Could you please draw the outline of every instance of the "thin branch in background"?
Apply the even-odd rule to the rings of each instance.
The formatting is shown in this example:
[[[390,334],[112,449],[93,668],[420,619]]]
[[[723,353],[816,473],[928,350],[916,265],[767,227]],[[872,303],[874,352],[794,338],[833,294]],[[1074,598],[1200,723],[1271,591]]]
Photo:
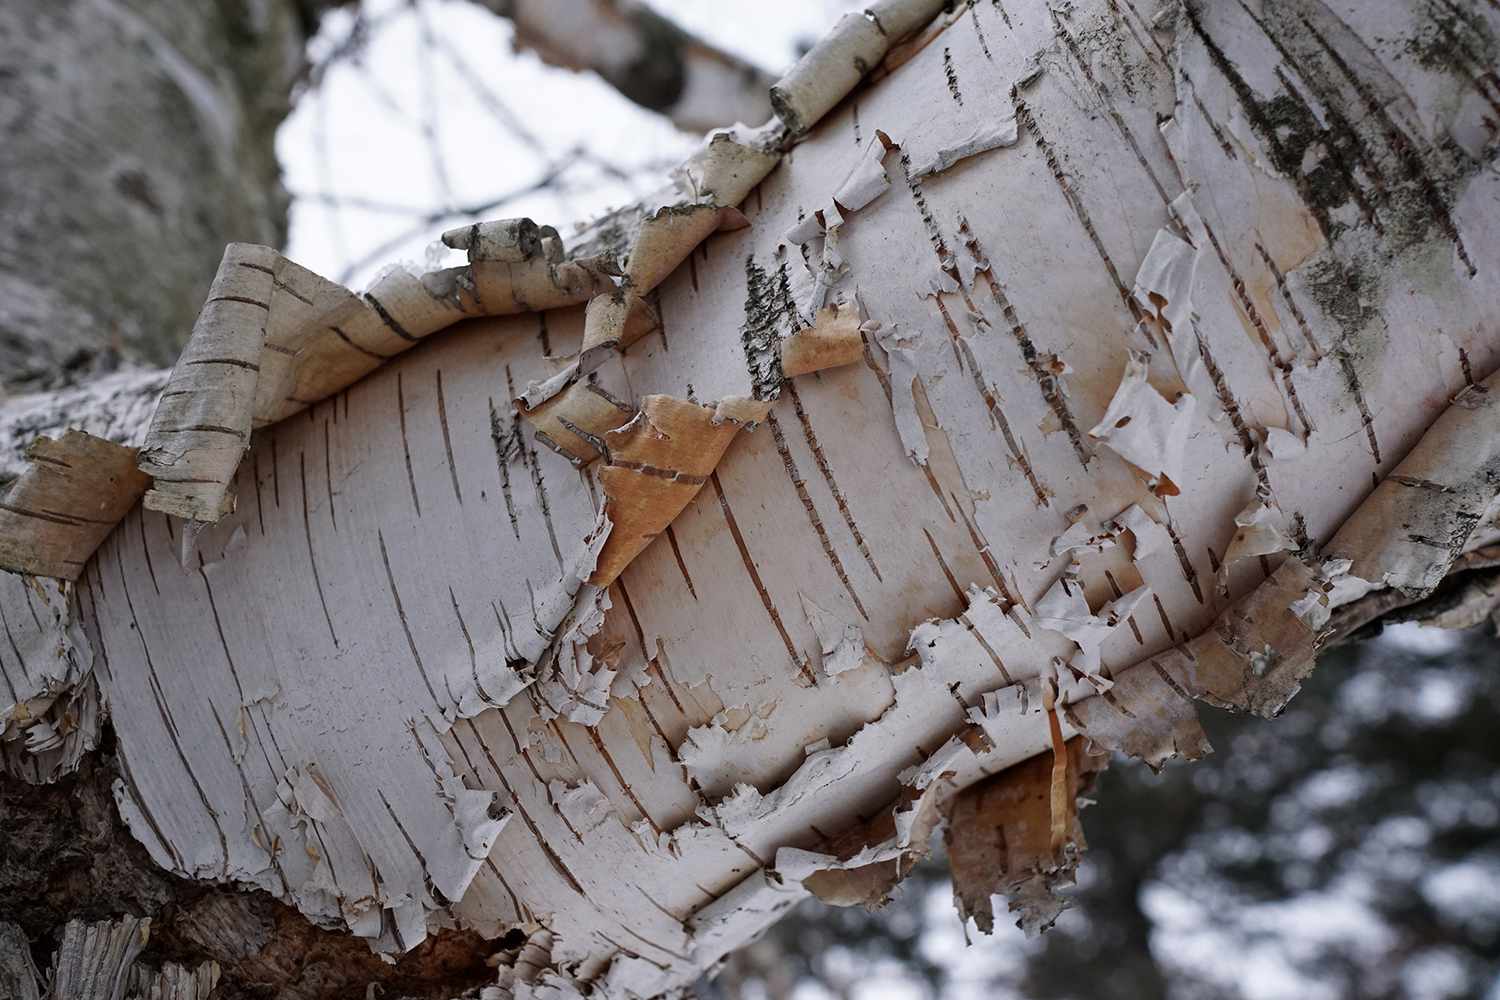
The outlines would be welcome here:
[[[365,53],[361,49],[350,56],[350,65],[356,68],[364,85],[378,101],[398,119],[411,127],[421,130],[421,122],[415,118],[383,84],[378,75],[371,71],[365,61]]]
[[[297,198],[321,206],[326,214],[331,247],[341,264],[340,280],[346,282],[414,240],[463,222],[492,214],[520,198],[545,193],[552,196],[553,205],[541,207],[559,227],[579,218],[581,206],[569,197],[586,189],[597,193],[617,184],[622,202],[638,198],[657,186],[676,157],[656,158],[640,164],[627,164],[582,145],[556,149],[526,124],[495,83],[491,66],[473,61],[434,24],[435,12],[422,0],[407,0],[373,16],[366,9],[357,9],[348,30],[330,44],[307,76],[305,99],[316,101],[314,140],[318,191],[299,192]],[[342,191],[329,146],[328,120],[339,111],[329,107],[327,84],[331,71],[341,63],[353,70],[374,102],[390,113],[384,124],[409,129],[423,145],[433,183],[433,205],[406,205]],[[536,178],[498,196],[467,200],[446,165],[442,149],[443,115],[454,110],[449,101],[470,97],[493,118],[503,135],[526,153],[515,169]],[[401,100],[413,96],[390,89],[368,58],[381,32],[401,24],[404,17],[415,17],[419,83],[415,110]],[[370,213],[407,221],[399,232],[366,249],[352,244],[349,227],[360,230],[364,222],[346,217],[345,212]],[[462,87],[462,94],[444,96],[441,74],[451,72]]]
[[[425,217],[432,214],[432,206],[392,203],[355,195],[347,195],[332,191],[296,191],[291,193],[294,199],[345,210],[365,211],[373,213],[409,217]]]
[[[363,6],[356,5],[348,32],[317,58],[310,61],[302,74],[302,84],[300,93],[315,90],[322,86],[327,72],[341,63],[355,61],[365,48],[373,33],[384,26],[398,11],[389,11],[372,17]]]
[[[437,51],[449,62],[452,69],[469,84],[472,93],[480,105],[495,117],[501,128],[515,137],[541,157],[546,158],[547,152],[543,143],[520,119],[504,100],[498,95],[485,78],[443,35],[439,34],[433,38]]]
[[[440,203],[450,209],[455,201],[452,184],[445,164],[439,128],[439,108],[437,71],[434,61],[435,37],[421,0],[410,0],[411,11],[417,22],[420,40],[418,62],[422,88],[421,129]]]
[[[316,104],[313,135],[320,185],[326,190],[333,188],[333,175],[328,138],[328,102],[323,94],[312,95]],[[332,245],[341,259],[348,259],[350,251],[338,207],[330,204],[324,211]]]

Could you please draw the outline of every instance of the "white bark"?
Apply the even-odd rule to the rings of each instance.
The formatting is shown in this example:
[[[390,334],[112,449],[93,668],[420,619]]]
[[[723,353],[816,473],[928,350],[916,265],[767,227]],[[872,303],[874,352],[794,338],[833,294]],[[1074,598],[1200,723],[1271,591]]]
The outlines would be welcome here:
[[[965,911],[985,920],[990,891],[1010,893],[1028,927],[1046,924],[1078,838],[1071,805],[1086,765],[1074,734],[1155,762],[1207,750],[1188,696],[1274,714],[1310,667],[1332,613],[1429,593],[1460,554],[1494,538],[1497,226],[1484,75],[1500,12],[1475,12],[1449,59],[1415,58],[1433,29],[1417,3],[1295,0],[1189,5],[1147,24],[1130,4],[1098,0],[1060,8],[973,4],[895,54],[888,76],[840,104],[740,206],[750,227],[707,235],[726,218],[717,199],[610,219],[632,253],[595,308],[477,321],[426,343],[256,436],[235,474],[239,507],[190,537],[182,523],[136,508],[80,579],[78,605],[121,745],[121,813],[160,865],[193,877],[253,883],[385,948],[409,948],[432,927],[523,928],[530,943],[499,986],[514,995],[647,995],[679,989],[809,891],[844,900],[877,897],[949,813]],[[784,381],[788,336],[811,321],[823,296],[863,308],[861,362]],[[592,390],[638,414],[552,450],[537,432],[547,403],[580,415]],[[1026,837],[982,844],[983,824],[1025,821]],[[997,117],[1015,122],[1016,142],[974,140]],[[630,294],[651,305],[655,330],[644,332]],[[1008,812],[1007,794],[1046,810]]]
[[[0,985],[6,988],[5,996],[17,1000],[148,1000],[208,1000],[221,974],[215,962],[205,962],[193,970],[171,962],[155,970],[136,963],[150,936],[150,918],[126,917],[92,923],[76,920],[66,923],[45,981],[31,962],[26,938],[14,924],[0,922]]]
[[[683,130],[701,132],[735,121],[763,121],[771,112],[767,91],[773,81],[763,70],[690,34],[641,3],[630,0],[478,0],[484,5],[512,21],[517,45],[534,51],[546,62],[569,69],[595,71],[630,100],[662,114]]]

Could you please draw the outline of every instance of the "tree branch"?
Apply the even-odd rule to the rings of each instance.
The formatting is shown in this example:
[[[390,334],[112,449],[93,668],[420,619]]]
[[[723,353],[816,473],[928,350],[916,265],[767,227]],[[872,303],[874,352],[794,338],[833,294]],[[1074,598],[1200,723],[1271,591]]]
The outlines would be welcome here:
[[[563,68],[594,71],[633,102],[666,116],[682,130],[699,132],[739,121],[754,125],[770,117],[769,89],[775,79],[750,63],[697,38],[646,6],[627,0],[478,0],[482,5],[514,23],[517,45],[535,51],[544,61]]]

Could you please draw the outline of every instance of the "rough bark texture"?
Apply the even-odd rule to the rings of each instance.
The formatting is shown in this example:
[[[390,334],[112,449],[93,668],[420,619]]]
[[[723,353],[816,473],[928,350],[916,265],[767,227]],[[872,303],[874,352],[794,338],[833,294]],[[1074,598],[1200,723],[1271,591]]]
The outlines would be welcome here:
[[[288,109],[292,83],[302,64],[303,43],[320,0],[243,0],[194,4],[163,0],[18,0],[0,6],[0,212],[0,391],[43,387],[130,361],[157,365],[172,362],[190,330],[223,243],[235,238],[278,244],[285,235],[286,201],[271,140]]]
[[[455,925],[491,938],[512,934],[495,989],[516,996],[637,996],[678,991],[810,891],[837,900],[878,899],[944,821],[966,864],[968,913],[1007,893],[1029,928],[1047,923],[1079,842],[1071,801],[1083,771],[1075,734],[1150,762],[1207,752],[1191,698],[1274,715],[1335,631],[1376,606],[1427,600],[1449,570],[1482,571],[1495,526],[1500,293],[1492,84],[1498,9],[1448,16],[1427,1],[1184,3],[1147,23],[1129,2],[970,4],[891,55],[879,83],[840,103],[841,89],[933,10],[896,2],[846,21],[775,89],[781,137],[808,136],[740,205],[750,227],[716,234],[743,193],[771,167],[752,148],[711,142],[660,202],[604,220],[581,243],[607,260],[566,311],[481,321],[406,350],[534,271],[577,263],[522,225],[476,228],[464,236],[470,267],[405,281],[402,310],[359,301],[372,340],[351,342],[314,315],[292,341],[397,358],[328,397],[273,397],[296,414],[260,431],[213,496],[239,495],[239,507],[205,528],[137,507],[108,538],[74,590],[86,659],[119,731],[121,813],[156,864],[199,881],[250,883],[391,952]],[[864,311],[859,362],[787,380],[787,346],[827,303]],[[207,404],[251,422],[256,404],[192,379]],[[1467,621],[1489,590],[1472,578],[1446,610]]]
[[[446,997],[494,978],[480,941],[472,934],[442,934],[392,965],[381,960],[356,938],[314,928],[301,915],[263,893],[188,881],[159,869],[120,821],[110,786],[117,779],[112,746],[108,742],[74,775],[52,786],[0,784],[0,892],[8,902],[0,933],[8,922],[22,932],[39,967],[46,968],[68,920],[106,921],[126,915],[149,916],[153,925],[139,964],[153,969],[167,963],[217,962],[222,972],[218,1000],[243,997],[318,998],[363,995],[371,982],[395,996]]]

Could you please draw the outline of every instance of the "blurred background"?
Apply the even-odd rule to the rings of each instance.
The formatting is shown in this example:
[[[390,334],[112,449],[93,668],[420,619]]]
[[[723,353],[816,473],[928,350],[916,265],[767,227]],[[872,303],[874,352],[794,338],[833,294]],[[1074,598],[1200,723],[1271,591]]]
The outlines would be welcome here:
[[[1458,633],[1406,624],[1331,652],[1281,718],[1268,722],[1199,707],[1216,753],[1198,764],[1170,764],[1158,775],[1136,761],[1117,758],[1101,777],[1082,819],[1088,843],[1069,911],[1038,940],[1000,923],[993,938],[966,933],[954,912],[945,864],[931,859],[914,873],[886,908],[874,914],[807,903],[733,961],[718,981],[718,996],[728,998],[990,998],[994,1000],[1220,1000],[1356,1000],[1468,998],[1500,1000],[1500,644],[1487,632]]]
[[[989,939],[966,933],[954,911],[941,857],[920,868],[882,911],[833,910],[811,901],[732,961],[703,995],[725,998],[890,1000],[925,997],[1283,1000],[1500,998],[1500,689],[1495,638],[1402,625],[1331,653],[1284,717],[1272,725],[1202,709],[1217,754],[1205,762],[1152,773],[1135,762],[1116,761],[1083,817],[1090,844],[1070,909],[1052,931],[1035,941],[1008,926]],[[699,140],[590,73],[556,68],[514,45],[512,23],[467,0],[371,0],[335,8],[320,21],[276,148],[292,198],[287,254],[320,273],[361,288],[391,262],[438,263],[438,233],[477,219],[527,215],[560,229],[644,193]],[[653,0],[652,6],[694,35],[775,74],[854,4],[824,0]]]
[[[276,144],[292,198],[288,256],[341,282],[362,286],[393,261],[424,262],[441,231],[483,218],[526,216],[555,225],[566,237],[571,225],[642,195],[698,144],[702,135],[679,130],[665,117],[634,103],[598,76],[550,66],[530,50],[516,51],[513,23],[468,0],[369,0],[327,11],[309,45],[309,68]],[[655,0],[649,6],[698,38],[778,76],[846,11],[862,5],[848,0]]]

